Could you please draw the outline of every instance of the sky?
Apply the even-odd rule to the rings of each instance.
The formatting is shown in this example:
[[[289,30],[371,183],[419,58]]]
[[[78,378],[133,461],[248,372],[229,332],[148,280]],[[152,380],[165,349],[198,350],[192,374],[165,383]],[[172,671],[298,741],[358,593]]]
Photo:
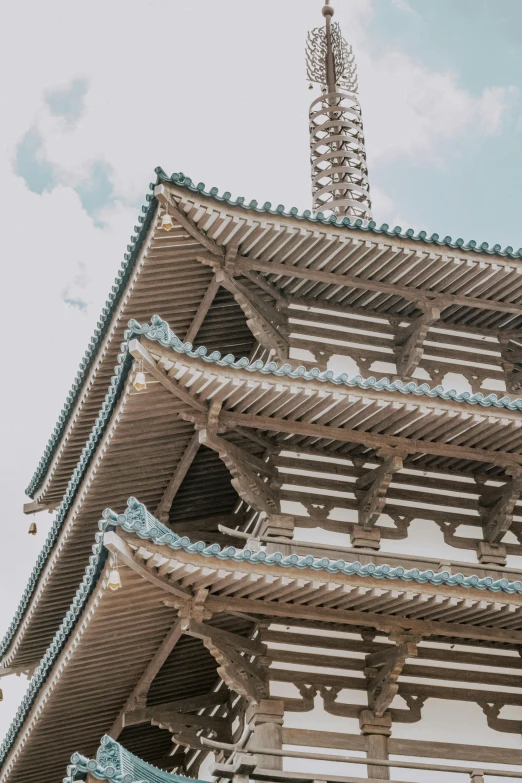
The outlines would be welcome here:
[[[0,297],[4,327],[3,358],[0,367],[1,424],[0,477],[3,518],[4,561],[0,570],[0,636],[7,627],[51,523],[51,515],[37,514],[38,535],[27,536],[29,519],[23,515],[24,490],[44,450],[122,258],[157,165],[247,198],[306,209],[311,207],[308,154],[308,86],[305,78],[304,45],[307,30],[322,23],[320,0],[219,0],[124,0],[79,2],[72,0],[0,4],[0,206],[3,223]],[[522,142],[522,3],[518,0],[335,0],[336,18],[356,54],[375,220],[480,242],[521,248]],[[0,736],[4,733],[26,686],[24,677],[3,679],[4,701],[0,708]]]

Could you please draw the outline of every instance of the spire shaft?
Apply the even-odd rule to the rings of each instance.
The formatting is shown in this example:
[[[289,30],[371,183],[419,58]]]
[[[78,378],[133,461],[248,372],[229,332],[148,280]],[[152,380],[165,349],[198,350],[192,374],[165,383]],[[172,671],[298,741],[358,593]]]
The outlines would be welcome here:
[[[309,114],[313,203],[314,211],[328,211],[341,215],[347,215],[366,220],[371,219],[371,211],[361,110],[357,94],[357,79],[355,63],[351,48],[342,37],[339,25],[331,22],[335,10],[328,4],[322,8],[326,26],[311,31],[308,36],[306,52],[307,73],[309,81],[320,84],[322,95],[311,103]]]

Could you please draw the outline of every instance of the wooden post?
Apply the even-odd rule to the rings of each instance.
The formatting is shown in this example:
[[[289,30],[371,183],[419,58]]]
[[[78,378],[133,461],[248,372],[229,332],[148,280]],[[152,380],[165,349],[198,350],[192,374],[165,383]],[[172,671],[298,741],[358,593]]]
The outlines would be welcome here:
[[[391,734],[391,715],[389,711],[385,712],[382,717],[377,717],[369,710],[363,710],[360,715],[359,719],[361,732],[366,738],[366,747],[367,757],[384,761],[389,759],[388,744],[388,738]],[[367,774],[369,778],[384,780],[390,780],[390,767],[368,765],[367,770]]]
[[[255,754],[256,748],[272,748],[278,750],[282,750],[282,731],[284,715],[284,704],[283,700],[262,699],[259,704],[251,704],[248,708],[246,714],[246,722],[254,732],[247,749]],[[283,760],[282,756],[263,756],[262,765],[264,769],[282,770]]]
[[[295,520],[292,515],[284,514],[271,514],[261,521],[259,532],[259,537],[271,537],[284,538],[288,539],[289,545],[278,542],[273,544],[267,542],[266,550],[269,555],[275,552],[281,552],[285,556],[291,554],[291,542],[294,532]]]

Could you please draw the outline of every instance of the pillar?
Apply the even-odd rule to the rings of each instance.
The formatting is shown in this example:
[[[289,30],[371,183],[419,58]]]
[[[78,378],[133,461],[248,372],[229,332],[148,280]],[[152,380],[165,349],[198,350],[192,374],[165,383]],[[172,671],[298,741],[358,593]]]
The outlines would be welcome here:
[[[392,724],[390,711],[386,711],[382,716],[376,716],[369,710],[363,710],[360,714],[359,719],[361,732],[366,738],[366,745],[367,757],[380,760],[389,760],[388,747],[388,738],[391,734],[391,728]],[[378,766],[368,764],[367,769],[368,777],[381,780],[390,780],[390,767]]]
[[[287,539],[289,544],[284,544],[277,542],[272,544],[267,542],[266,548],[267,554],[272,554],[276,552],[280,552],[285,556],[291,554],[291,543],[294,533],[295,520],[292,515],[282,514],[277,515],[271,515],[262,520],[259,530],[259,536],[269,538],[275,537]]]
[[[258,705],[252,704],[247,708],[245,719],[253,733],[248,746],[248,751],[255,754],[257,748],[265,748],[282,749],[282,734],[284,714],[284,704],[283,700],[267,699],[262,699]],[[259,766],[265,769],[282,770],[283,764],[282,756],[259,755]]]

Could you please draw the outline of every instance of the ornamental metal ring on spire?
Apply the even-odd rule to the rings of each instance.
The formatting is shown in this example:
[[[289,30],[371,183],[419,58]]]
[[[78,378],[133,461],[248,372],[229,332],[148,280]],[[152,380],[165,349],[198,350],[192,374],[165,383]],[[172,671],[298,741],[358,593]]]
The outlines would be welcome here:
[[[356,66],[352,49],[342,36],[339,25],[331,21],[334,11],[330,5],[324,5],[325,26],[309,31],[306,48],[307,80],[321,85],[322,95],[312,102],[309,113],[310,147],[313,205],[314,212],[331,212],[335,214],[370,220],[372,216],[361,109],[357,93],[358,88]]]

